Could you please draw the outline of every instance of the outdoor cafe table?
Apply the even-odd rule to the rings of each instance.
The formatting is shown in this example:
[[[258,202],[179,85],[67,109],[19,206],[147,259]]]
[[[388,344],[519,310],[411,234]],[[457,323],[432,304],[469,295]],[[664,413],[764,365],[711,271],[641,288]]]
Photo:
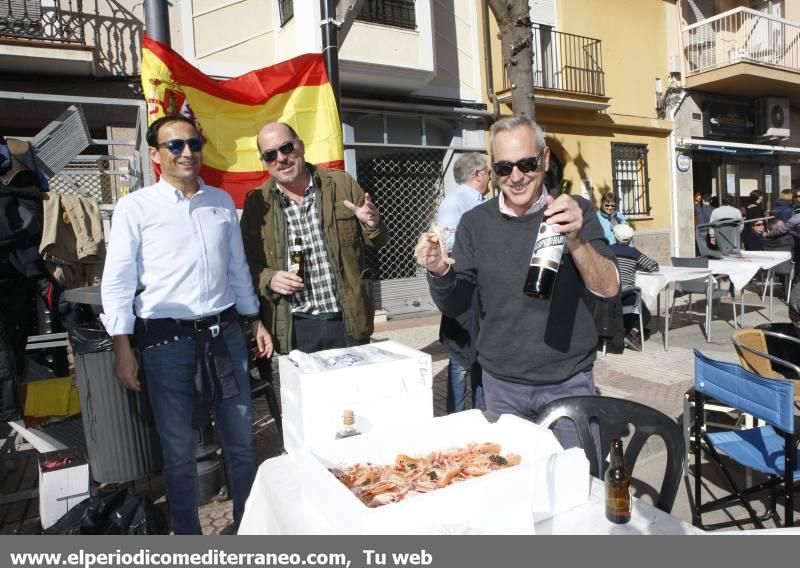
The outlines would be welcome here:
[[[723,274],[728,276],[735,289],[740,291],[742,308],[741,313],[742,327],[744,327],[744,288],[761,269],[766,270],[770,289],[769,320],[772,321],[773,315],[773,279],[774,267],[790,259],[792,254],[787,251],[742,251],[739,257],[726,257],[722,259],[713,259],[709,261],[709,269],[715,274]]]
[[[287,454],[267,460],[260,466],[248,500],[238,534],[247,535],[265,535],[336,534],[304,501],[301,485],[300,466],[293,455]],[[592,534],[596,535],[637,534],[703,534],[701,530],[656,508],[644,501],[634,498],[632,519],[628,524],[618,525],[610,522],[605,518],[604,485],[599,479],[592,478],[591,491],[588,502],[546,519],[535,522],[536,534]]]
[[[643,303],[650,305],[657,299],[656,317],[660,316],[660,301],[659,292],[663,291],[665,311],[662,335],[664,342],[664,349],[668,351],[669,307],[669,288],[672,283],[706,278],[712,273],[708,268],[661,266],[658,271],[649,273],[637,272],[635,283],[641,290]]]

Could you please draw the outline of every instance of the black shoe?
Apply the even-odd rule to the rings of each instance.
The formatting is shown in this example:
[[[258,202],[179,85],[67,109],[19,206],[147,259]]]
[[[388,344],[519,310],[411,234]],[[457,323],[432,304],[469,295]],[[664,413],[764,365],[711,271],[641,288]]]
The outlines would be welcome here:
[[[642,350],[641,342],[641,338],[637,329],[632,329],[624,338],[624,345],[629,349],[639,352]]]

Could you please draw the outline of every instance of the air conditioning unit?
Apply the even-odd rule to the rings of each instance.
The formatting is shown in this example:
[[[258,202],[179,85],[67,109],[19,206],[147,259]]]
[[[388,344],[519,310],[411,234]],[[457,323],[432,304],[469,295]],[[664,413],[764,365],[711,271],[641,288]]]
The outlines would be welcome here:
[[[755,134],[757,138],[788,138],[790,135],[790,119],[789,104],[787,99],[773,98],[763,98],[755,101]]]

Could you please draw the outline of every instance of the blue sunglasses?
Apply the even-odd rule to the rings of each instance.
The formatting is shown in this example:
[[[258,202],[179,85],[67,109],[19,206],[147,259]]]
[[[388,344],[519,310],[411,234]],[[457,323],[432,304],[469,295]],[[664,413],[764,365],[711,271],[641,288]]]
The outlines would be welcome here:
[[[201,138],[194,137],[187,139],[174,139],[158,144],[156,148],[166,147],[169,152],[176,156],[181,154],[187,145],[192,152],[199,152],[202,150],[204,143]]]

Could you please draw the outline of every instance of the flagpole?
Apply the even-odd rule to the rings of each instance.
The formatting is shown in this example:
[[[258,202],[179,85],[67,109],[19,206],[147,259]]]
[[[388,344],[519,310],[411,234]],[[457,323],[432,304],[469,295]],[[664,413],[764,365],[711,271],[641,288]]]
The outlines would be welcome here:
[[[322,33],[322,50],[329,82],[332,88],[335,98],[337,111],[341,120],[340,83],[338,61],[338,40],[337,36],[340,23],[335,20],[336,12],[336,0],[320,0],[320,6],[322,17],[321,23]]]
[[[170,47],[171,43],[167,0],[144,0],[145,25],[145,29],[148,36],[153,39]]]

